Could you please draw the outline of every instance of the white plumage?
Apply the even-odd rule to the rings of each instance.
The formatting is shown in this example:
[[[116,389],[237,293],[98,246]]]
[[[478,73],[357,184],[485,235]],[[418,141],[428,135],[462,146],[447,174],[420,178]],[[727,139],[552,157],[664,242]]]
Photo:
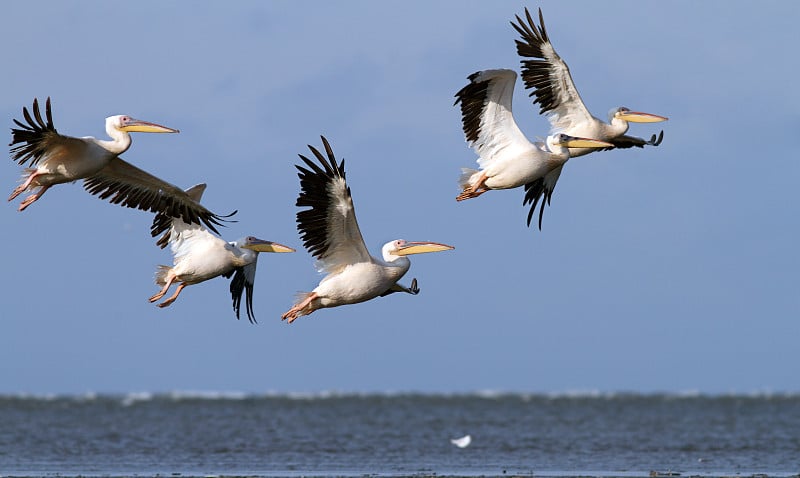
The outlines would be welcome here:
[[[45,118],[42,117],[37,99],[33,100],[32,114],[23,106],[24,122],[14,119],[17,128],[12,128],[11,155],[21,165],[29,164],[19,186],[14,189],[8,200],[12,200],[26,191],[39,188],[20,203],[19,210],[24,210],[43,195],[51,186],[83,179],[85,189],[90,193],[123,206],[180,217],[189,223],[203,223],[215,232],[223,217],[213,213],[189,198],[183,190],[144,171],[119,158],[131,145],[131,132],[165,133],[178,133],[178,130],[136,119],[126,115],[109,116],[106,120],[106,131],[112,140],[102,140],[91,137],[78,138],[59,134],[53,123],[50,97],[46,99]],[[160,234],[165,228],[151,230],[153,236]]]
[[[296,206],[311,208],[297,212],[298,228],[306,248],[317,259],[320,270],[327,274],[313,291],[299,294],[296,302],[291,309],[282,315],[282,319],[292,322],[301,316],[310,314],[318,309],[362,302],[396,292],[419,293],[415,278],[408,288],[397,283],[410,268],[410,262],[406,255],[454,249],[452,246],[429,242],[409,242],[402,240],[391,241],[382,247],[382,259],[372,257],[367,250],[356,219],[351,194],[345,178],[344,161],[337,163],[327,138],[321,137],[328,158],[324,156],[315,148],[308,145],[319,164],[300,154],[305,166],[298,166],[301,188]]]
[[[157,305],[164,308],[174,302],[184,287],[202,282],[220,276],[228,278],[232,277],[230,288],[235,314],[239,318],[242,294],[246,292],[246,310],[249,321],[256,322],[253,310],[253,290],[257,261],[259,252],[295,252],[292,248],[250,236],[229,243],[211,233],[203,226],[196,224],[188,224],[180,218],[170,218],[159,214],[154,220],[154,229],[158,223],[169,222],[169,229],[157,243],[163,248],[168,243],[174,258],[172,267],[162,265],[158,267],[155,278],[156,284],[163,286],[161,290],[150,298],[149,302],[155,302],[165,295],[173,283],[178,282],[178,287],[172,296]],[[189,197],[199,202],[206,187],[204,183],[185,190]]]
[[[632,111],[624,107],[613,108],[608,113],[608,124],[593,116],[586,107],[572,79],[569,68],[553,48],[546,31],[541,10],[539,9],[540,25],[537,25],[526,7],[524,20],[518,16],[512,25],[521,36],[521,40],[516,40],[518,54],[522,57],[522,76],[525,87],[532,90],[529,96],[536,96],[534,103],[540,103],[540,112],[546,115],[550,122],[553,133],[565,133],[572,136],[591,138],[611,143],[611,148],[643,147],[647,145],[658,146],[663,138],[663,130],[658,136],[654,135],[649,140],[625,135],[631,122],[648,123],[666,121],[666,117],[645,113]],[[570,156],[574,158],[597,150],[583,147],[575,148],[570,147]]]
[[[467,141],[479,156],[478,162],[481,171],[464,168],[458,182],[463,191],[455,198],[460,201],[476,197],[489,190],[525,187],[526,197],[524,204],[533,203],[528,219],[529,226],[537,202],[542,198],[549,200],[563,166],[570,157],[568,147],[607,147],[611,144],[592,139],[559,134],[549,135],[544,143],[531,143],[516,125],[512,112],[513,90],[517,75],[514,71],[505,69],[494,69],[476,72],[467,78],[471,81],[456,94],[456,104],[460,104],[462,115],[462,125]],[[539,223],[541,230],[541,219],[545,202],[543,199]]]

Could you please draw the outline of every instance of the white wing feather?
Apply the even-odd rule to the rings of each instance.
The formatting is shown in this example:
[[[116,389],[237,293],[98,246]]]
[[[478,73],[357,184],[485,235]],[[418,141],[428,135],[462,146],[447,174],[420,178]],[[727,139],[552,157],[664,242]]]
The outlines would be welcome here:
[[[485,70],[477,77],[475,81],[489,81],[485,104],[481,117],[478,138],[471,145],[479,156],[478,163],[484,170],[493,159],[531,149],[531,143],[520,130],[513,117],[512,108],[513,92],[517,74],[511,70]]]
[[[328,184],[327,191],[330,198],[330,206],[327,212],[327,237],[328,249],[319,259],[318,263],[322,270],[329,273],[333,273],[351,264],[371,261],[371,257],[364,242],[355,214],[354,205],[345,180],[337,176]]]

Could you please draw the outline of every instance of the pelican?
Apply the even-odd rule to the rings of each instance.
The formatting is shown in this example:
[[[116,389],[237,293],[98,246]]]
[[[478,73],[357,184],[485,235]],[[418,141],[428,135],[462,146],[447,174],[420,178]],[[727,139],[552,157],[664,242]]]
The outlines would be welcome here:
[[[54,185],[83,179],[85,190],[115,204],[181,217],[189,223],[204,223],[215,232],[223,217],[213,213],[189,198],[183,190],[152,175],[119,158],[131,145],[130,132],[159,133],[179,133],[176,129],[122,115],[111,116],[106,119],[106,132],[113,139],[105,140],[88,137],[78,138],[59,134],[53,124],[50,98],[48,96],[45,107],[46,121],[42,117],[37,99],[33,100],[32,115],[25,106],[22,111],[27,124],[15,119],[14,123],[20,128],[12,128],[11,152],[13,159],[21,165],[28,163],[31,167],[24,170],[26,174],[19,186],[15,188],[7,201],[11,201],[27,190],[39,189],[20,202],[19,211],[23,211]],[[165,230],[161,229],[150,231],[154,237]]]
[[[462,125],[467,141],[479,156],[480,171],[464,167],[459,181],[462,191],[455,199],[461,201],[479,196],[489,190],[525,187],[526,194],[523,205],[532,204],[527,220],[528,227],[537,204],[543,197],[539,217],[539,227],[540,231],[545,202],[549,204],[553,190],[564,165],[570,157],[570,148],[595,148],[610,147],[610,143],[588,138],[576,137],[561,133],[548,136],[545,143],[531,143],[519,129],[512,115],[512,99],[517,73],[507,69],[496,69],[476,72],[468,77],[471,82],[455,94],[455,104],[460,104],[462,115]]]
[[[540,26],[537,26],[526,7],[525,12],[527,23],[517,15],[517,23],[510,22],[523,39],[516,40],[517,52],[521,57],[530,59],[522,60],[522,78],[526,88],[533,90],[528,96],[536,96],[534,103],[539,103],[541,115],[546,113],[554,132],[563,132],[570,135],[593,138],[611,143],[616,148],[644,147],[645,145],[658,146],[663,138],[663,131],[647,140],[640,138],[626,135],[630,122],[647,123],[666,121],[668,118],[654,114],[632,111],[624,106],[611,109],[608,114],[608,123],[602,121],[591,114],[583,102],[570,74],[568,66],[555,51],[547,35],[541,9],[539,9]],[[595,150],[590,148],[570,148],[571,157],[583,156]]]
[[[323,135],[322,140],[327,156],[327,160],[314,146],[308,146],[320,164],[318,165],[303,155],[299,155],[306,166],[298,166],[301,190],[296,205],[300,207],[311,207],[297,213],[298,228],[305,247],[318,261],[319,269],[327,274],[312,292],[299,293],[297,303],[281,317],[290,324],[299,317],[310,314],[318,309],[362,302],[395,292],[404,292],[415,295],[419,292],[415,279],[409,288],[397,283],[410,268],[410,261],[406,255],[451,250],[453,246],[432,242],[409,242],[399,239],[386,243],[382,249],[382,260],[371,256],[366,247],[357,222],[350,190],[345,180],[344,159],[338,165],[328,140]]]
[[[148,299],[152,303],[158,301],[166,294],[173,283],[179,282],[173,295],[156,305],[161,308],[171,305],[186,286],[196,284],[220,276],[227,278],[233,277],[229,286],[237,319],[239,318],[242,294],[246,290],[246,313],[251,324],[256,322],[253,310],[253,290],[258,256],[259,252],[287,253],[296,251],[287,246],[249,236],[233,242],[227,242],[211,233],[203,225],[188,224],[179,217],[170,218],[160,212],[154,220],[154,225],[168,223],[168,229],[157,243],[162,249],[169,243],[174,259],[174,266],[159,265],[155,277],[155,283],[164,287],[157,293]],[[186,195],[198,203],[206,188],[206,184],[198,184],[186,190]]]

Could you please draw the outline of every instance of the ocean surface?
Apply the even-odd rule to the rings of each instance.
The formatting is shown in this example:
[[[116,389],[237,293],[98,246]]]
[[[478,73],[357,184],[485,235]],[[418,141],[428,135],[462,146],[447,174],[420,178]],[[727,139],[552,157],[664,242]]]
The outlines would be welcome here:
[[[163,477],[230,476],[296,477],[303,476],[559,476],[645,477],[650,476],[797,476],[800,471],[800,395],[761,394],[737,396],[602,394],[531,395],[484,393],[458,395],[376,394],[257,395],[214,393],[140,394],[113,396],[0,396],[0,476],[159,476]],[[469,434],[473,442],[465,448],[456,447],[449,440]]]

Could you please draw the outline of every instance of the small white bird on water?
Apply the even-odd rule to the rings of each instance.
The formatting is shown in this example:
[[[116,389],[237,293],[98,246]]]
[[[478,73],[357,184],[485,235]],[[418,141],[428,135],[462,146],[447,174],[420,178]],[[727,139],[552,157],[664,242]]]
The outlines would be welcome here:
[[[453,439],[450,440],[452,444],[460,448],[465,448],[471,444],[472,438],[471,440],[471,435],[468,434],[464,436],[459,438]]]

